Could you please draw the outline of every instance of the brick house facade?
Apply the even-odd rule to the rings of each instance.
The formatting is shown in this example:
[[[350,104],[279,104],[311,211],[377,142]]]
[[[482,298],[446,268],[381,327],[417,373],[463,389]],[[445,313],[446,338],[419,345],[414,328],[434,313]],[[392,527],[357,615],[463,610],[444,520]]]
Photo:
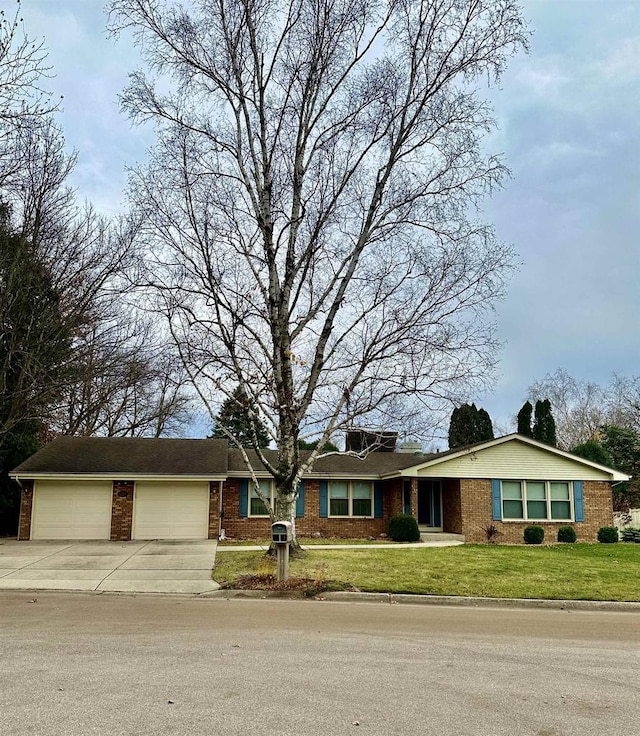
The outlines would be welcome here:
[[[364,460],[345,453],[319,459],[308,477],[302,479],[295,526],[300,536],[357,538],[378,537],[386,533],[390,518],[402,512],[414,514],[423,529],[461,534],[467,542],[480,543],[487,541],[487,527],[494,526],[498,533],[497,542],[523,543],[523,530],[529,523],[540,523],[545,529],[547,541],[555,541],[558,527],[572,524],[580,541],[595,541],[599,527],[612,525],[611,483],[627,478],[622,474],[514,434],[467,448],[431,455],[408,455],[386,452],[370,453]],[[97,499],[104,489],[103,514],[108,514],[97,537],[126,542],[135,536],[135,516],[144,512],[137,504],[137,484],[158,485],[158,499],[170,497],[173,483],[177,489],[172,514],[181,511],[181,492],[193,491],[192,523],[187,534],[217,539],[222,529],[228,539],[266,539],[270,532],[270,518],[249,500],[250,477],[239,455],[220,440],[150,440],[134,438],[64,438],[39,451],[12,473],[22,486],[19,539],[48,538],[32,524],[41,493],[59,516],[69,501],[60,496],[60,507],[56,509],[55,489],[68,488],[74,504],[83,505],[83,474],[99,484],[93,489]],[[268,486],[269,477],[255,456],[249,455],[256,474]],[[162,529],[169,530],[169,538],[178,538],[185,528],[166,520]],[[64,526],[54,538],[80,538],[70,519],[68,531]],[[205,509],[208,517],[201,522],[195,517]],[[154,508],[153,513],[163,517],[163,508]]]

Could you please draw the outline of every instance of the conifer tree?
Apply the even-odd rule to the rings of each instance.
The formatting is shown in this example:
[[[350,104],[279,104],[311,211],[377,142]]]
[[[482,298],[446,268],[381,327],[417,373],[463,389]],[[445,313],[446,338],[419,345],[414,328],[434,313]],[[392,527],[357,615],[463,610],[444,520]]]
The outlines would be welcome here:
[[[557,443],[556,434],[555,421],[552,414],[551,404],[549,399],[536,401],[535,410],[535,416],[532,435],[534,439],[544,442],[555,447]]]
[[[494,434],[492,421],[488,412],[483,408],[479,408],[477,415],[477,420],[478,424],[477,429],[477,441],[484,441],[494,439]]]
[[[449,445],[450,449],[493,439],[493,428],[490,416],[484,409],[478,410],[474,402],[472,405],[464,404],[454,409],[451,416],[449,431]]]
[[[530,401],[527,400],[523,405],[517,416],[517,433],[529,437],[533,437],[532,426],[531,426],[533,411],[533,407]]]
[[[228,438],[230,433],[238,444],[248,448],[267,448],[270,442],[269,432],[264,424],[250,409],[247,396],[239,386],[222,404],[214,423],[213,431],[210,437],[215,438]]]

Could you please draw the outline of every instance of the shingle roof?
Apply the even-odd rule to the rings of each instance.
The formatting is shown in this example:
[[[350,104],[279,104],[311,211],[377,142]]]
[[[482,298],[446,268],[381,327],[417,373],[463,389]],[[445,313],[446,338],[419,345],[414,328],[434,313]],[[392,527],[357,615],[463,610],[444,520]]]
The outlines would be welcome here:
[[[240,450],[229,447],[225,439],[197,439],[94,437],[64,437],[54,439],[11,472],[24,477],[30,473],[75,474],[103,474],[107,473],[156,475],[226,475],[228,471],[238,473],[247,471]],[[329,455],[317,460],[311,475],[332,475],[375,476],[393,472],[425,462],[434,455],[373,452],[363,459],[345,454]],[[247,453],[254,469],[259,472],[265,471],[254,450]],[[274,464],[277,460],[277,450],[264,450],[267,459]],[[303,451],[301,457],[308,457],[309,452]]]
[[[227,440],[214,439],[131,438],[127,437],[59,437],[46,445],[11,472],[24,476],[30,473],[52,473],[87,474],[118,473],[172,475],[227,475]]]
[[[229,473],[238,474],[247,472],[240,450],[228,447],[227,440],[219,439],[60,437],[48,444],[10,473],[27,479],[32,474],[64,474],[170,475],[224,477]],[[487,447],[514,440],[529,444],[586,465],[610,472],[613,480],[628,480],[628,476],[528,438],[513,434],[492,440],[438,453],[421,454],[374,452],[362,459],[344,453],[332,454],[317,460],[308,476],[384,477],[407,469]],[[247,453],[253,468],[258,472],[265,471],[254,450]],[[269,461],[275,463],[277,459],[277,450],[263,450]],[[304,451],[299,454],[303,460],[310,454]]]
[[[308,475],[330,475],[375,476],[382,475],[423,463],[436,456],[431,454],[419,454],[380,452],[371,452],[364,458],[343,454],[334,454],[319,458]],[[229,448],[229,471],[236,473],[246,471],[246,466],[239,449]],[[257,457],[256,451],[247,451],[247,455],[253,468],[258,472],[264,471],[264,467]],[[273,463],[277,462],[277,452],[273,450],[262,450],[267,460]],[[304,459],[309,456],[310,452],[301,452],[300,457]]]

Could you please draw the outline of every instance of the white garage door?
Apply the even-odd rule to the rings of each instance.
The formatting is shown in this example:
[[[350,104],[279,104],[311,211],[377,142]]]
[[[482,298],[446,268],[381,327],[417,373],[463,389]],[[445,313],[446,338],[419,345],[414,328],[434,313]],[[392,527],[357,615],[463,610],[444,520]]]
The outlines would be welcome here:
[[[205,482],[136,482],[134,498],[133,531],[133,539],[204,539],[208,538],[209,496],[209,484]]]
[[[34,491],[31,532],[31,538],[35,540],[74,539],[110,539],[112,496],[112,483],[108,481],[36,481]]]

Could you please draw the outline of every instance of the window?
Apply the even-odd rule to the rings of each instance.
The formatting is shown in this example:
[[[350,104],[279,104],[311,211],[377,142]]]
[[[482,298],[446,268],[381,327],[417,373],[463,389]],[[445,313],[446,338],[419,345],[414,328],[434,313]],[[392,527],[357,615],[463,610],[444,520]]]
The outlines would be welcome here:
[[[568,482],[528,481],[502,481],[501,485],[502,497],[502,519],[541,521],[539,520],[555,520],[570,521],[572,517],[572,484]]]
[[[256,489],[252,482],[249,480],[250,490],[249,516],[268,516],[269,512],[263,500],[259,497]],[[274,502],[274,485],[270,480],[266,479],[258,482],[262,494],[269,500],[272,507]]]
[[[328,491],[329,495],[329,516],[340,516],[373,517],[372,492],[372,483],[360,481],[334,481],[329,483]]]
[[[569,482],[552,482],[550,485],[550,495],[551,519],[565,520],[571,518],[571,499],[569,486]]]

